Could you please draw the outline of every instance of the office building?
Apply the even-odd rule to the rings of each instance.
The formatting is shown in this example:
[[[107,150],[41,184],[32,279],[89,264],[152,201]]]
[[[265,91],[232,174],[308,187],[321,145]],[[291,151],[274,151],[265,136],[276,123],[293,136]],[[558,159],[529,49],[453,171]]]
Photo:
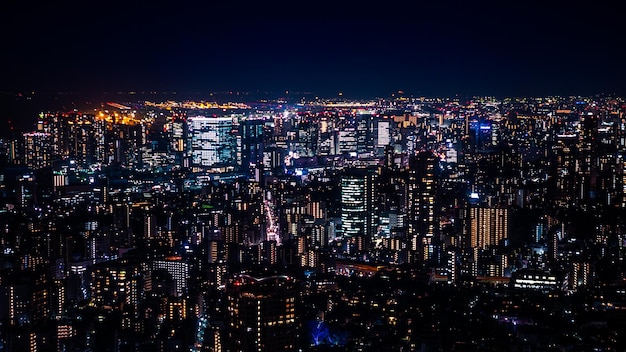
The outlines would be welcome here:
[[[214,117],[194,116],[187,119],[188,126],[189,152],[191,156],[191,166],[201,169],[218,168],[226,170],[234,170],[238,165],[238,150],[236,130],[236,118],[232,117]]]

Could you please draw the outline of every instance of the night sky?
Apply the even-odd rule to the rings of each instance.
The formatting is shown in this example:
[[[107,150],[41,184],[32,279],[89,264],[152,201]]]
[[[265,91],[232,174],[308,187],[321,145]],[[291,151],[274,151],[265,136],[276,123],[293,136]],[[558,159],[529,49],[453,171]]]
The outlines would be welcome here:
[[[604,4],[594,1],[579,7],[575,2],[546,5],[542,2],[460,3],[440,1],[435,3],[380,1],[378,5],[370,2],[311,1],[275,2],[258,1],[251,4],[239,1],[218,4],[208,1],[197,4],[183,1],[142,3],[130,5],[120,1],[49,2],[43,5],[29,1],[9,1],[0,5],[0,27],[2,50],[0,90],[7,92],[24,91],[230,91],[310,92],[333,97],[341,90],[346,96],[359,97],[388,96],[392,91],[403,90],[409,94],[426,96],[463,94],[492,95],[526,95],[626,93],[626,14],[614,4]]]

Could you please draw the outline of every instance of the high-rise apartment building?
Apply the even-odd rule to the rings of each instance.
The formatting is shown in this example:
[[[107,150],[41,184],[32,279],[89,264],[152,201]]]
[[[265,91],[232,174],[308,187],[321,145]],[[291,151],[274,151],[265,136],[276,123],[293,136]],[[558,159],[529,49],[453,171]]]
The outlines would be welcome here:
[[[407,184],[407,194],[406,209],[408,216],[408,236],[417,239],[413,242],[416,244],[413,249],[418,251],[422,260],[427,260],[431,258],[434,250],[433,243],[433,239],[439,235],[439,221],[437,205],[437,178],[438,158],[431,152],[421,152],[409,159],[409,166]]]
[[[509,217],[510,219],[509,209],[504,208],[470,207],[466,218],[467,222],[467,230],[470,248],[487,249],[488,247],[500,245],[502,241],[509,237]]]
[[[293,278],[286,276],[275,276],[258,278],[242,275],[226,285],[226,291],[228,304],[226,333],[227,337],[225,344],[228,350],[263,351],[294,351],[297,340],[297,316],[296,308],[297,286]]]
[[[159,270],[165,270],[171,277],[174,283],[174,288],[175,290],[174,295],[178,297],[182,296],[187,290],[187,281],[189,278],[189,264],[183,261],[180,256],[170,256],[172,257],[167,257],[162,260],[154,260],[151,264],[150,271]]]

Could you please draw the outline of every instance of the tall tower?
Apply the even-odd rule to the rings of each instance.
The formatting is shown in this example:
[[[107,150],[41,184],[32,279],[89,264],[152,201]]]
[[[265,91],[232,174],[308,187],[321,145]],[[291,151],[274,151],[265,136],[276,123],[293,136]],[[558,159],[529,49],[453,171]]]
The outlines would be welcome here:
[[[580,116],[580,131],[578,147],[578,155],[576,168],[577,176],[576,185],[577,189],[576,195],[580,200],[585,201],[595,200],[597,189],[596,183],[598,174],[599,139],[598,134],[599,116],[589,112]]]
[[[183,161],[184,153],[187,148],[186,142],[187,136],[187,132],[186,115],[183,113],[174,113],[168,120],[165,126],[166,126],[169,143],[169,151],[174,154],[175,161],[176,165],[185,166]]]
[[[421,253],[421,260],[429,260],[434,252],[433,239],[439,236],[439,222],[437,206],[437,188],[438,158],[430,151],[418,153],[409,160],[409,165],[407,185],[407,205],[406,203],[408,218],[408,236],[418,239],[416,243],[420,243],[419,247],[414,249]]]
[[[377,233],[377,210],[375,186],[377,175],[374,170],[366,169],[353,169],[347,171],[341,178],[341,216],[343,232],[344,236],[351,237],[362,236],[369,239]]]
[[[576,178],[577,173],[576,169],[577,165],[576,159],[577,151],[577,136],[574,134],[561,134],[556,136],[556,141],[552,147],[552,152],[554,160],[554,189],[555,195],[561,205],[567,205],[576,196]]]

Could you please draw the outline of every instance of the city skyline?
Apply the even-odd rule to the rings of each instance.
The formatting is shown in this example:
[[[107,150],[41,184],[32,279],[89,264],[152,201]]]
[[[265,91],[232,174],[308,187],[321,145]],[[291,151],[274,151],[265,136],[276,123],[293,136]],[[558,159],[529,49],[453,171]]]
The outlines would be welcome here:
[[[3,44],[0,68],[0,351],[166,352],[291,351],[613,351],[626,344],[626,48],[622,12],[615,5],[596,2],[582,6],[569,2],[386,2],[375,4],[353,1],[235,2],[105,2],[7,3],[0,6],[0,40]]]
[[[287,104],[281,99],[252,104],[193,101],[109,101],[85,110],[41,110],[33,127],[0,140],[0,350],[158,351],[321,350],[354,351],[509,350],[612,350],[624,343],[624,313],[626,309],[626,123],[625,98],[604,96],[578,97],[440,99],[399,95],[370,101],[323,99]]]

